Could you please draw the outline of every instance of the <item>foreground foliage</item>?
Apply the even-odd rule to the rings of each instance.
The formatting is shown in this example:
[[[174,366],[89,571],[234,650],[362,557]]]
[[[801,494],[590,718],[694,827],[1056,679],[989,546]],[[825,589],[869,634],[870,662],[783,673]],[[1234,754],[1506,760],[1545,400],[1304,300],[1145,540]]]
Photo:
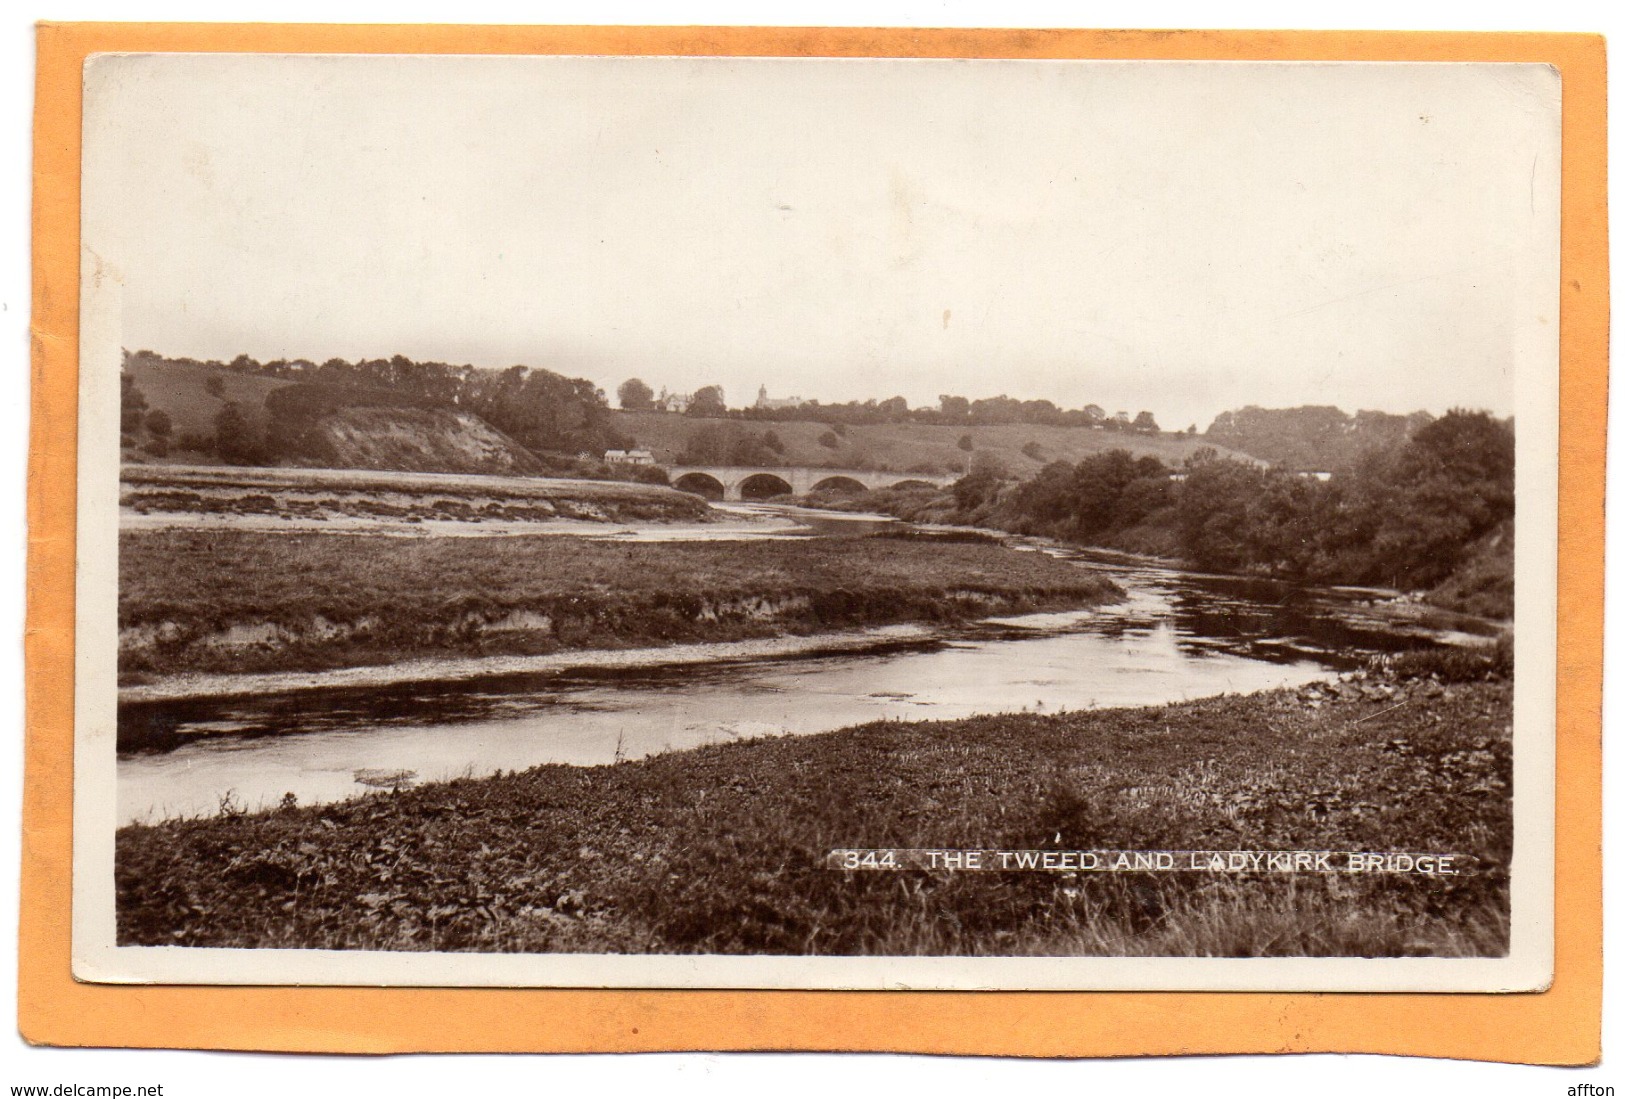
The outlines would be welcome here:
[[[1195,955],[1500,955],[1507,947],[1511,804],[1511,686],[1491,663],[1416,660],[1391,673],[1322,686],[1143,709],[982,717],[947,723],[880,723],[818,736],[729,744],[599,768],[543,767],[510,776],[455,781],[328,806],[123,828],[117,838],[118,933],[121,943],[408,950],[847,954]],[[1410,851],[1464,854],[1464,872],[1451,878],[1392,875],[940,873],[830,870],[820,864],[827,850],[841,847]]]

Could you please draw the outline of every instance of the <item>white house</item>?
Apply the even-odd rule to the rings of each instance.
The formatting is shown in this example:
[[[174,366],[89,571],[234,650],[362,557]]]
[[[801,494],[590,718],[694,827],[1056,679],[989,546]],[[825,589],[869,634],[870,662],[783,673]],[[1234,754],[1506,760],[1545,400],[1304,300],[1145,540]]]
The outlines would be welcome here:
[[[606,450],[603,455],[603,462],[617,464],[644,465],[655,465],[655,460],[651,451],[644,449],[632,450]]]

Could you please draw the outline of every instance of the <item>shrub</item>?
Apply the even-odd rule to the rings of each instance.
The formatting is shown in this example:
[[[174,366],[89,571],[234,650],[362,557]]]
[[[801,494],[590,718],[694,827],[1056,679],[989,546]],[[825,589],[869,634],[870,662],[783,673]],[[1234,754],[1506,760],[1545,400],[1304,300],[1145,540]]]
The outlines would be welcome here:
[[[974,442],[971,435],[967,433],[961,436],[958,440],[957,445],[960,450],[969,452],[974,449]]]
[[[1009,477],[1009,471],[1006,463],[995,454],[990,452],[978,452],[973,457],[970,463],[970,472],[1001,480]]]
[[[771,466],[778,465],[782,451],[776,451],[766,443],[763,437],[744,433],[735,439],[729,449],[729,464],[740,466],[762,465]]]
[[[215,452],[225,461],[239,464],[254,465],[264,461],[263,445],[258,433],[236,404],[228,402],[215,417]]]
[[[1446,647],[1401,652],[1393,655],[1384,662],[1389,672],[1400,679],[1420,679],[1433,678],[1444,683],[1457,683],[1499,678],[1511,679],[1513,671],[1513,641],[1511,633],[1501,634],[1494,647],[1480,648]]]
[[[820,444],[829,449],[838,449],[841,442],[834,431],[825,431],[819,438]]]
[[[188,432],[180,435],[175,444],[181,450],[192,451],[204,454],[213,454],[215,450],[215,442],[213,436],[207,434],[195,432]]]

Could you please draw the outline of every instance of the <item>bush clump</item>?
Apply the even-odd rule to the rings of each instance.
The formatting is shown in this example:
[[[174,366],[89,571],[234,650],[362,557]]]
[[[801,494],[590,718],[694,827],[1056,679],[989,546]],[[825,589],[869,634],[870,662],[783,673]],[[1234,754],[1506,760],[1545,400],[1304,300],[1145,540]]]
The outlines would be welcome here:
[[[1509,680],[1513,677],[1513,637],[1508,633],[1502,635],[1493,646],[1476,648],[1450,647],[1406,651],[1379,659],[1386,671],[1398,679],[1434,679],[1442,683],[1458,683],[1500,679]]]

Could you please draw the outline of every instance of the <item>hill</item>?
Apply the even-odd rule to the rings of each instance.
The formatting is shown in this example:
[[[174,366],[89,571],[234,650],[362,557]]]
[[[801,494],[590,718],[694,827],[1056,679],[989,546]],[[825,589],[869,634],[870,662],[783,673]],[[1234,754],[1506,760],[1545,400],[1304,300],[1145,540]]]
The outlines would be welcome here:
[[[145,401],[146,410],[166,413],[172,424],[167,454],[127,455],[136,461],[168,460],[190,462],[215,456],[216,420],[229,403],[239,412],[242,454],[227,460],[354,469],[460,473],[537,475],[546,471],[532,453],[474,414],[462,410],[407,406],[388,390],[369,391],[318,386],[201,363],[138,354],[126,357],[125,371]]]
[[[947,473],[967,471],[976,453],[996,457],[1013,476],[1027,478],[1052,461],[1074,461],[1109,450],[1126,449],[1136,456],[1153,456],[1173,466],[1211,443],[1201,437],[1176,434],[1150,435],[1090,428],[1026,424],[960,426],[905,423],[837,426],[811,421],[760,422],[689,417],[671,413],[614,411],[610,422],[618,432],[635,438],[662,465],[675,465],[694,443],[719,444],[710,458],[718,464],[753,464]],[[751,453],[754,460],[740,462],[728,460],[735,450]],[[770,435],[778,441],[779,448],[751,444]],[[1220,456],[1243,457],[1221,447]],[[970,450],[960,445],[968,437]]]
[[[845,423],[689,417],[670,413],[610,411],[586,381],[523,368],[494,372],[392,359],[361,362],[236,364],[204,363],[141,352],[126,355],[125,370],[148,410],[165,413],[172,425],[164,439],[155,440],[140,426],[127,430],[126,445],[152,458],[286,464],[454,472],[537,473],[536,456],[591,454],[637,442],[661,463],[825,467],[956,475],[988,461],[1021,480],[1057,460],[1072,463],[1114,449],[1178,466],[1204,446],[1216,445],[1221,457],[1244,457],[1225,441],[1180,434],[1148,434],[1093,426],[1029,423],[984,424]],[[216,421],[230,404],[240,416],[231,427],[232,454],[215,454]]]
[[[1332,471],[1347,468],[1368,452],[1400,448],[1416,432],[1435,420],[1426,411],[1402,415],[1363,410],[1352,416],[1333,406],[1308,406],[1274,409],[1250,406],[1221,413],[1205,433],[1206,441],[1262,459],[1274,466],[1303,471]]]
[[[437,409],[393,408],[350,408],[321,417],[311,430],[315,444],[311,458],[331,468],[489,474],[542,474],[542,466],[536,457],[476,416],[466,412]]]
[[[1428,602],[1456,611],[1492,618],[1511,619],[1514,611],[1514,522],[1509,519],[1475,542],[1468,550],[1464,560],[1450,577],[1427,595]]]
[[[174,435],[179,438],[189,435],[214,436],[216,418],[227,403],[236,404],[252,429],[263,434],[269,421],[264,399],[272,392],[290,384],[289,380],[245,373],[195,362],[181,362],[140,354],[126,357],[124,370],[145,397],[149,408],[165,412],[172,419]]]

